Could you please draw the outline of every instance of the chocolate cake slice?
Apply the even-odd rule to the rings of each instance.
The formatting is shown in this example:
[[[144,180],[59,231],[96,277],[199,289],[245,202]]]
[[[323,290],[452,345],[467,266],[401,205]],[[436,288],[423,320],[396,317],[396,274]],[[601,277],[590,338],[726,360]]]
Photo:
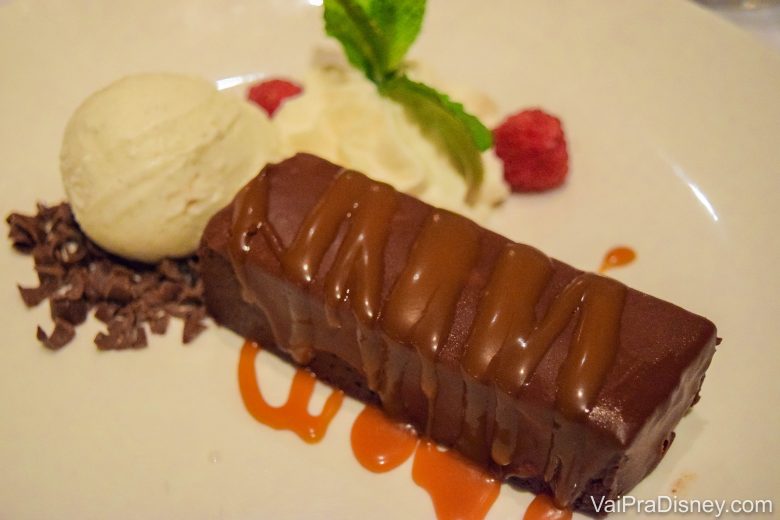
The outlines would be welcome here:
[[[363,400],[378,403],[392,416],[415,425],[421,433],[457,450],[502,477],[516,479],[535,490],[552,493],[559,505],[588,509],[592,500],[624,494],[652,470],[672,443],[674,427],[696,400],[717,342],[715,326],[705,318],[601,276],[583,272],[487,230],[461,216],[435,208],[385,185],[311,155],[301,154],[267,167],[238,194],[234,201],[211,220],[203,236],[200,253],[207,308],[218,323],[311,370],[321,378]]]

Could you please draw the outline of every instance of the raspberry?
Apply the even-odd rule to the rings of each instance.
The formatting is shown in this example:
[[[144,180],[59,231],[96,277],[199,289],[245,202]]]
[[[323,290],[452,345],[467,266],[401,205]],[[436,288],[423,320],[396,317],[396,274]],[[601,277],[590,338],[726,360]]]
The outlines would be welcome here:
[[[269,116],[273,115],[285,99],[302,93],[302,87],[295,83],[281,79],[270,79],[253,85],[249,90],[248,95],[248,99],[263,108]]]
[[[504,177],[514,191],[542,191],[556,187],[563,183],[568,172],[568,155],[564,133],[559,119],[539,109],[531,109],[522,111],[509,117],[494,130],[495,153],[504,163]]]

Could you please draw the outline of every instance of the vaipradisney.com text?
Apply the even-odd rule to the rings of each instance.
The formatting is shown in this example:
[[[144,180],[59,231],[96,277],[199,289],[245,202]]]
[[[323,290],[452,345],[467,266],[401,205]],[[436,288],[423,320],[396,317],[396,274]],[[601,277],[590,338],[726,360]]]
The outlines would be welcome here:
[[[750,514],[765,515],[772,515],[774,511],[774,505],[772,499],[694,499],[663,495],[647,499],[642,499],[629,495],[625,495],[613,500],[603,497],[599,499],[591,497],[593,509],[598,514],[625,513],[631,512],[639,514],[666,514],[670,513],[683,514],[704,514],[715,518],[719,518],[726,514],[733,515],[746,515]]]

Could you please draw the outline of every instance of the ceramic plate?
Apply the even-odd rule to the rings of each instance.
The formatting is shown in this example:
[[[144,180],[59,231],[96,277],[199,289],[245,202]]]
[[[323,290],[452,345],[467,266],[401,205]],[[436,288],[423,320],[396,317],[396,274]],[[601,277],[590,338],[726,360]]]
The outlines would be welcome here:
[[[431,0],[423,33],[412,53],[448,80],[474,87],[494,98],[503,113],[539,105],[563,118],[573,163],[566,188],[544,195],[511,197],[489,224],[497,230],[583,268],[594,270],[609,247],[623,243],[637,250],[638,261],[612,273],[617,279],[712,318],[724,340],[708,373],[701,401],[677,428],[677,440],[658,468],[633,491],[641,499],[671,494],[700,499],[778,498],[780,463],[778,398],[780,241],[777,237],[780,153],[780,56],[702,8],[682,1],[505,1]],[[321,445],[305,445],[293,433],[273,431],[254,421],[242,408],[236,374],[241,337],[213,328],[190,347],[180,346],[178,328],[140,352],[98,352],[91,341],[99,326],[93,322],[79,329],[77,341],[57,353],[45,351],[34,339],[35,324],[48,322],[48,306],[25,310],[13,284],[35,282],[30,260],[0,247],[0,331],[0,516],[4,518],[434,518],[429,496],[412,482],[410,462],[386,475],[369,474],[358,465],[349,448],[349,429],[362,405],[346,402]],[[254,73],[300,77],[323,34],[317,1],[140,0],[123,2],[1,0],[0,11],[0,211],[32,210],[37,200],[55,202],[64,198],[57,167],[63,125],[84,95],[122,75],[142,71],[177,71],[218,79]],[[282,401],[293,370],[262,354],[257,369],[270,401]],[[532,495],[504,487],[488,518],[520,518]],[[317,410],[328,391],[320,386],[311,407]]]

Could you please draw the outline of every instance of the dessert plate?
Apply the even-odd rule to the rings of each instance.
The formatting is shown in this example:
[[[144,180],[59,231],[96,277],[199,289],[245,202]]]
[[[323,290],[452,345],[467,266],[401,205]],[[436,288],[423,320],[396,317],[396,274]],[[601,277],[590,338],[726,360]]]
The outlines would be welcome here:
[[[685,2],[498,1],[489,3],[432,0],[414,57],[435,67],[441,77],[482,90],[505,112],[538,105],[562,117],[569,138],[572,172],[565,188],[543,195],[514,196],[487,222],[489,227],[584,269],[596,269],[609,247],[627,244],[639,254],[635,263],[609,273],[629,284],[713,319],[724,339],[704,384],[701,401],[680,425],[676,441],[658,468],[631,493],[641,499],[674,494],[687,499],[778,499],[780,413],[778,369],[780,240],[777,236],[780,151],[780,55],[698,6]],[[36,323],[48,323],[48,308],[25,309],[13,286],[35,282],[30,260],[0,247],[0,331],[0,467],[0,516],[7,518],[434,518],[429,496],[411,481],[411,462],[382,476],[366,472],[351,455],[348,432],[362,405],[347,399],[321,444],[305,445],[293,433],[273,431],[254,421],[243,409],[236,376],[241,338],[213,327],[189,347],[180,346],[177,327],[141,352],[98,352],[91,341],[99,326],[93,322],[79,329],[77,340],[58,353],[46,352],[33,337]],[[317,0],[121,2],[41,2],[5,0],[0,2],[0,211],[31,211],[36,201],[56,202],[63,198],[57,159],[64,123],[83,97],[120,76],[141,71],[176,71],[208,77],[234,87],[246,74],[301,77],[316,45],[324,42]],[[270,402],[279,404],[286,395],[293,369],[261,353],[257,373]],[[520,518],[532,495],[505,486],[487,518]],[[319,385],[310,409],[319,410],[328,392]]]

